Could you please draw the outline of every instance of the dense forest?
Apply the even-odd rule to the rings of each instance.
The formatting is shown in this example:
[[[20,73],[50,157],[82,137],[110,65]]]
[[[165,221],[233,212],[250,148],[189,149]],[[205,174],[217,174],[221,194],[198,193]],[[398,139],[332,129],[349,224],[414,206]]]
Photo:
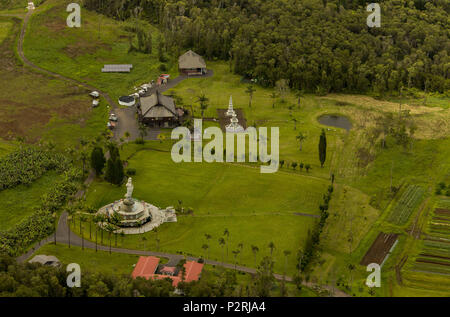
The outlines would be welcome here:
[[[209,59],[229,60],[232,71],[248,78],[257,79],[259,84],[272,87],[278,79],[287,79],[291,87],[312,92],[374,92],[381,95],[387,92],[398,92],[405,88],[416,88],[421,90],[447,93],[450,88],[450,53],[449,19],[450,3],[446,0],[390,0],[380,1],[381,11],[381,28],[369,28],[366,23],[367,16],[366,5],[372,1],[354,0],[193,0],[84,0],[85,7],[118,19],[139,18],[159,26],[163,34],[164,46],[170,55],[175,56],[189,47]]]

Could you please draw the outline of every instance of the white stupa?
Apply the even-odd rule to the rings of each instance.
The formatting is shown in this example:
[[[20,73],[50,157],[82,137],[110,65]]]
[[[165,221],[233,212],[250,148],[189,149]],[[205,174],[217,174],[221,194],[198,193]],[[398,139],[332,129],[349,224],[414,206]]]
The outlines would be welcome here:
[[[226,113],[226,116],[233,116],[235,113],[234,108],[233,110],[233,105],[232,96],[230,96],[229,104],[228,109]]]
[[[230,124],[226,126],[226,132],[231,133],[237,133],[244,132],[244,128],[238,123],[240,121],[238,121],[236,113],[233,113],[232,117],[230,120]]]

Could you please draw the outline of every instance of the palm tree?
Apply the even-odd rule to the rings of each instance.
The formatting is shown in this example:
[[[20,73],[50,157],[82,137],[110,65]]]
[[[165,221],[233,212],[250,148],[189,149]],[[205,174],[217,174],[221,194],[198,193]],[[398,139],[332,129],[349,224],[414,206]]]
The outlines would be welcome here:
[[[224,262],[224,257],[223,250],[224,252],[224,247],[223,247],[225,244],[226,243],[224,238],[222,237],[218,239],[219,245],[221,246],[222,250],[222,265]]]
[[[234,256],[235,266],[235,271],[237,268],[237,264],[236,259],[238,255],[240,252],[240,250],[233,250],[232,252]]]
[[[69,248],[71,247],[70,238],[71,238],[70,235],[71,230],[70,229],[70,221],[72,220],[72,216],[70,214],[67,218],[68,232],[68,244]]]
[[[276,92],[274,90],[270,95],[270,96],[272,99],[272,108],[276,107],[275,106],[275,101],[278,96]]]
[[[297,141],[298,140],[300,147],[300,151],[302,151],[302,146],[303,142],[306,138],[306,135],[301,132],[299,132],[299,133],[296,137]]]
[[[242,252],[244,245],[242,242],[238,244],[238,248],[240,249],[240,255],[241,253],[240,259],[241,265],[242,263]]]
[[[98,216],[98,221],[99,221],[101,225],[100,230],[101,228],[101,244],[103,244],[103,235],[104,229],[103,224],[106,220],[106,216],[102,214]]]
[[[226,228],[224,231],[224,236],[228,237],[227,238],[226,243],[226,255],[228,261],[228,244],[230,233],[228,229]]]
[[[284,275],[286,274],[287,270],[288,261],[288,257],[291,253],[291,251],[289,250],[284,250],[283,253],[285,257],[285,262]]]
[[[300,249],[298,252],[299,262],[298,266],[299,272],[298,271],[300,277],[301,274],[302,268],[302,266],[303,253]]]
[[[82,166],[83,175],[84,175],[86,171],[85,172],[85,167],[88,157],[87,153],[84,151],[82,151],[80,155],[82,156],[80,156],[83,166],[82,164],[83,168]]]
[[[245,92],[249,95],[249,107],[251,108],[253,94],[255,91],[254,87],[252,86],[254,85],[249,85],[246,90]]]
[[[98,242],[97,238],[98,236],[98,228],[99,216],[94,216],[93,220],[95,224],[95,249],[97,253],[98,250],[98,246],[97,248]]]
[[[300,107],[301,97],[303,97],[303,91],[299,90],[298,89],[295,93],[295,95],[297,98],[297,103],[298,107]]]
[[[105,228],[106,230],[109,234],[109,251],[110,255],[112,253],[111,250],[112,247],[111,242],[111,234],[115,231],[115,227],[110,224],[107,224],[106,228]]]
[[[209,100],[203,93],[197,97],[196,101],[200,104],[201,114],[201,115],[203,119],[204,111],[208,108],[208,104]]]
[[[142,124],[139,124],[140,138],[143,139],[144,139],[144,138],[147,134],[147,128],[144,124],[140,123]]]
[[[79,219],[80,225],[80,234],[82,241],[82,250],[84,250],[84,240],[83,227],[82,223],[86,221],[86,217],[84,215],[80,215]]]
[[[56,235],[57,227],[56,223],[57,215],[58,214],[54,213],[53,212],[52,217],[54,221],[54,243],[56,246]]]
[[[294,122],[294,130],[296,130],[297,119],[295,118],[290,119]]]
[[[203,244],[202,247],[202,249],[206,251],[207,252],[209,248],[209,245],[207,244]],[[206,252],[205,254],[205,259],[209,257],[209,255],[208,257]]]
[[[252,245],[251,248],[254,255],[254,264],[255,268],[257,266],[256,263],[256,256],[259,250],[260,249],[256,246]]]
[[[144,234],[142,237],[142,238],[144,249],[143,247],[144,252],[146,248],[145,247],[145,246],[147,239]]]
[[[275,249],[275,246],[273,242],[271,241],[268,246],[270,250],[271,257],[272,257],[274,249]]]

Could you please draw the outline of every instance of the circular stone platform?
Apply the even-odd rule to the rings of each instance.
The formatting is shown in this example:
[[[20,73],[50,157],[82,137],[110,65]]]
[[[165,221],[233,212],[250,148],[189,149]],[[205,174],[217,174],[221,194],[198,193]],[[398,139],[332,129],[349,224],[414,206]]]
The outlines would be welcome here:
[[[120,227],[114,232],[118,233],[122,232],[126,234],[139,234],[149,231],[165,222],[176,222],[177,220],[176,213],[173,207],[169,207],[163,210],[144,201],[142,201],[132,198],[132,194],[134,187],[130,177],[127,184],[127,191],[126,198],[107,205],[100,208],[97,214],[101,214],[105,216],[109,219],[116,215],[120,216],[118,227]],[[107,223],[101,223],[100,226],[104,228]]]

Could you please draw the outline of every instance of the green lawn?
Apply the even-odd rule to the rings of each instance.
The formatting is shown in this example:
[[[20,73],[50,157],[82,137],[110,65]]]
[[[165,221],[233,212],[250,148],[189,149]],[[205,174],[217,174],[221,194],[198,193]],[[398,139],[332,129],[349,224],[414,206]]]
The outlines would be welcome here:
[[[289,250],[293,253],[290,257],[290,273],[294,272],[295,253],[305,240],[307,232],[313,225],[315,218],[294,215],[294,212],[318,214],[318,207],[327,185],[327,181],[291,173],[260,174],[259,169],[239,165],[216,163],[206,163],[178,164],[171,162],[170,153],[148,150],[140,150],[129,161],[129,166],[137,169],[137,174],[133,178],[135,189],[133,196],[147,201],[160,207],[176,206],[180,199],[184,207],[193,207],[194,216],[179,216],[177,223],[165,224],[159,228],[160,249],[170,252],[182,251],[195,256],[206,256],[202,246],[207,242],[210,246],[208,257],[221,260],[222,251],[217,241],[227,228],[230,232],[228,262],[233,261],[231,251],[237,249],[239,243],[245,244],[241,255],[237,259],[242,264],[254,266],[254,260],[250,245],[257,245],[260,249],[258,260],[269,253],[267,246],[272,240],[275,244],[276,268],[279,273],[284,263],[283,250]],[[97,208],[123,197],[126,190],[124,186],[120,188],[101,181],[95,181],[87,192],[87,203]],[[125,247],[142,248],[143,244],[140,236],[128,236],[125,240]],[[156,249],[155,233],[147,233],[147,248]],[[213,235],[211,241],[205,241],[205,233]]]
[[[38,180],[34,182],[31,186],[20,185],[14,188],[0,191],[0,230],[6,230],[11,228],[18,223],[32,214],[34,210],[34,208],[38,206],[41,200],[41,196],[47,193],[49,188],[60,178],[55,172],[49,172]]]
[[[139,258],[139,255],[134,255],[115,253],[109,254],[109,252],[103,251],[94,252],[96,251],[86,248],[83,250],[79,247],[70,246],[70,248],[66,245],[57,244],[56,245],[52,244],[48,244],[39,249],[36,254],[52,255],[57,257],[63,265],[67,265],[71,263],[76,263],[80,265],[81,271],[86,270],[93,272],[103,272],[113,274],[121,274],[130,276]]]

